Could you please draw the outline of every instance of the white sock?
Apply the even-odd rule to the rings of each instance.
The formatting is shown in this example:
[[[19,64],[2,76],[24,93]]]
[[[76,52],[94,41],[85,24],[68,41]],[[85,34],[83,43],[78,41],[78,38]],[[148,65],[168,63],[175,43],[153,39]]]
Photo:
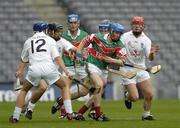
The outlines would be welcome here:
[[[34,104],[30,102],[28,103],[28,107],[27,107],[29,111],[30,109],[33,113],[33,110],[35,106],[35,104]]]
[[[68,113],[72,113],[73,111],[72,112],[72,107],[71,100],[66,100],[64,102],[64,106],[67,114]]]
[[[19,120],[22,108],[17,107],[16,106],[13,114],[13,118],[17,119],[18,120]]]
[[[146,117],[150,115],[150,111],[144,111],[143,116],[144,117]]]

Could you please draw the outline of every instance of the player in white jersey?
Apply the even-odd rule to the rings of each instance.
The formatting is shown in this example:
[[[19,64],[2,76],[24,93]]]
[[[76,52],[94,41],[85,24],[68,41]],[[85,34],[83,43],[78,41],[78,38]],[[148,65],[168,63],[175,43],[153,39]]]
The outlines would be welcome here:
[[[51,37],[54,38],[57,42],[57,46],[59,53],[60,57],[62,57],[62,51],[64,51],[64,50],[68,52],[69,51],[75,52],[78,49],[71,44],[71,43],[66,40],[62,38],[61,37],[61,33],[63,30],[63,26],[59,24],[52,23],[47,26],[49,26],[48,31],[49,36],[53,36]],[[40,98],[46,90],[47,88],[47,84],[43,81],[45,80],[41,80],[39,85],[36,89],[32,91],[33,93],[31,99],[29,99],[27,103],[24,106],[22,112],[25,112],[26,110],[26,114],[25,116],[29,119],[31,120],[32,118],[32,114],[34,107],[35,109],[35,104]],[[68,86],[69,86],[69,82],[68,81],[70,80],[67,75],[67,77],[65,77],[67,82],[68,82]],[[62,69],[58,69],[62,72],[63,72]],[[74,75],[73,73],[72,75]]]
[[[34,86],[38,86],[40,82],[41,79],[45,80],[48,85],[56,84],[58,87],[62,89],[62,95],[65,101],[64,100],[65,108],[66,110],[69,115],[69,119],[72,119],[72,109],[70,97],[70,91],[67,83],[63,76],[60,76],[60,74],[54,62],[56,62],[63,70],[66,73],[67,77],[69,73],[64,64],[62,60],[60,59],[55,40],[48,36],[44,33],[48,27],[47,23],[42,23],[41,25],[41,29],[37,27],[33,27],[36,32],[33,36],[26,40],[21,55],[21,61],[22,61],[19,66],[18,70],[16,73],[16,77],[19,77],[21,74],[21,66],[25,63],[29,63],[30,65],[27,73],[26,78],[23,83],[23,88],[21,89],[17,98],[16,105],[13,115],[8,120],[12,123],[17,123],[19,120],[21,112],[23,106],[25,101],[25,97],[28,91]]]
[[[62,27],[62,25],[57,24],[53,23],[48,25],[50,26],[49,28],[51,29],[48,29],[48,34],[54,38],[57,42],[57,46],[59,51],[60,57],[62,56],[62,52],[66,51],[67,52],[76,52],[77,48],[74,46],[68,41],[61,37]],[[88,93],[88,92],[87,88],[86,91],[81,85],[80,88],[77,94],[76,92],[74,93],[72,92],[71,96],[72,99],[76,99],[78,97],[83,96]],[[31,98],[29,103],[31,103],[33,99],[37,99],[37,97],[41,97],[41,96],[43,93],[43,91],[39,92],[37,91],[35,92],[33,92],[33,94]],[[69,78],[65,77],[68,82],[68,85],[70,85],[71,81]],[[44,87],[44,83],[42,84],[43,81],[41,82],[39,87]],[[29,119],[33,118],[32,117],[32,113],[31,116],[28,116]],[[28,104],[27,110],[29,110],[29,106],[32,107],[29,105]],[[65,116],[66,118],[67,114],[67,112]],[[26,116],[27,118],[27,114],[26,112]],[[76,116],[75,113],[74,116]],[[37,92],[38,92],[37,94],[36,92]],[[85,74],[85,71],[84,72]],[[66,77],[66,74],[65,75]],[[34,101],[33,102],[34,104]],[[32,108],[31,109],[32,111]]]
[[[131,23],[131,31],[124,33],[124,34],[121,38],[121,39],[124,43],[127,51],[127,58],[126,63],[143,67],[147,67],[145,65],[146,58],[152,61],[159,50],[159,46],[152,47],[151,40],[147,37],[143,31],[145,26],[144,22],[144,18],[139,16],[136,16],[132,18]],[[137,70],[137,75],[132,79],[123,78],[123,84],[127,90],[125,92],[125,104],[128,109],[131,109],[132,105],[131,101],[132,102],[136,102],[139,98],[139,96],[137,86],[139,87],[140,91],[142,91],[142,92],[144,96],[144,111],[142,116],[142,120],[154,120],[153,116],[150,113],[153,95],[152,88],[152,84],[150,78],[150,76],[148,72],[143,70],[139,70],[138,72]],[[127,71],[135,70],[134,68],[125,66],[120,69]]]

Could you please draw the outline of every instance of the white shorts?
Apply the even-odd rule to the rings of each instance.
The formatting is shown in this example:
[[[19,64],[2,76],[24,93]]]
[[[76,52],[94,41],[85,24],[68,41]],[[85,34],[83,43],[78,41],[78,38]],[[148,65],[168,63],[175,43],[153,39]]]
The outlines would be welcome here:
[[[144,81],[151,78],[150,77],[150,76],[148,72],[143,70],[136,69],[131,67],[121,67],[121,70],[126,71],[124,72],[131,71],[137,71],[137,74],[134,78],[130,79],[122,77],[122,81],[123,83],[121,84],[125,85],[132,84],[136,84]]]
[[[37,63],[39,64],[34,64],[30,66],[29,67],[26,77],[27,80],[34,86],[38,86],[41,79],[45,80],[48,85],[51,85],[55,83],[60,77],[60,73],[55,65],[56,64],[50,63]]]
[[[85,66],[78,66],[75,68],[72,66],[68,67],[65,67],[74,75],[78,75],[79,78],[82,79],[88,76],[87,75],[87,74],[85,70]],[[65,73],[62,74],[65,75]]]
[[[91,73],[95,73],[99,74],[102,79],[107,81],[108,73],[108,71],[107,70],[103,70],[99,69],[96,65],[89,63],[88,64],[88,68],[90,73],[93,74]]]

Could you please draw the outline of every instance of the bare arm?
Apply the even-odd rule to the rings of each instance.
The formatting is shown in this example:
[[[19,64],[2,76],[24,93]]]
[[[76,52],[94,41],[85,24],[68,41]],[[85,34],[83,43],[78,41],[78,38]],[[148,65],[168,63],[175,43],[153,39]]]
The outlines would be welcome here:
[[[66,67],[65,66],[65,65],[62,59],[58,56],[58,58],[57,56],[54,60],[56,64],[58,64],[59,67],[63,69],[62,70],[66,73],[67,76],[69,73]]]
[[[85,37],[78,46],[77,49],[79,51],[81,51],[84,47],[87,42],[88,43]]]
[[[22,75],[22,71],[23,72],[26,65],[26,63],[22,61],[21,61],[17,70],[15,74],[16,77],[20,77]]]
[[[117,64],[121,66],[125,65],[124,64],[124,63],[121,59],[117,59],[106,56],[104,59],[106,62],[111,63]]]
[[[78,50],[77,47],[71,47],[73,48],[69,49],[69,51],[74,52],[76,52]]]

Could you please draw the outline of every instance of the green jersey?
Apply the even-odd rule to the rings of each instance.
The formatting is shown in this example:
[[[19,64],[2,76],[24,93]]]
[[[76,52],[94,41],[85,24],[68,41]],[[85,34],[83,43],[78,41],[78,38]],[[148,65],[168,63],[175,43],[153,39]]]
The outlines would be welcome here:
[[[79,45],[83,38],[88,36],[88,35],[85,31],[78,29],[77,36],[76,38],[73,38],[70,33],[69,31],[66,31],[62,33],[62,37],[66,39],[67,40],[73,44],[71,45],[74,45],[76,47]],[[73,63],[70,57],[69,58],[69,54],[66,52],[64,52],[62,57],[64,62],[66,66],[73,66]],[[83,62],[79,61],[76,61],[76,65],[77,63],[81,64]]]
[[[126,57],[126,50],[123,43],[122,43],[120,39],[119,41],[115,42],[108,43],[106,40],[108,36],[108,34],[102,34],[98,33],[96,34],[92,34],[87,37],[87,39],[86,39],[89,44],[92,44],[92,48],[89,48],[89,55],[87,61],[95,65],[101,69],[106,69],[106,68],[109,63],[107,63],[104,59],[105,55],[106,56],[118,59],[123,59],[123,61]]]

